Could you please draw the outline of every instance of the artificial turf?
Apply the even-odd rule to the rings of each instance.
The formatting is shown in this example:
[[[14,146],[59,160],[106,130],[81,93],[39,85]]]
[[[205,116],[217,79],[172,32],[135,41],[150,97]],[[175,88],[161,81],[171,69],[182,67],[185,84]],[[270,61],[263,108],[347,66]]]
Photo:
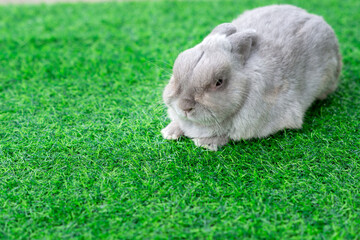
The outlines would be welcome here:
[[[237,2],[122,2],[118,3],[0,6],[0,239],[7,239],[197,239],[360,239],[360,115],[359,111],[360,73],[360,2],[355,0],[343,1],[287,1],[324,17],[334,29],[340,42],[344,65],[339,89],[326,100],[316,102],[307,113],[302,130],[286,130],[264,139],[256,139],[231,143],[217,152],[211,152],[194,146],[191,140],[182,137],[179,142],[165,141],[159,131],[169,123],[161,97],[162,91],[170,76],[173,62],[179,52],[197,44],[218,24],[230,21],[246,9],[270,4],[276,1],[248,1]]]

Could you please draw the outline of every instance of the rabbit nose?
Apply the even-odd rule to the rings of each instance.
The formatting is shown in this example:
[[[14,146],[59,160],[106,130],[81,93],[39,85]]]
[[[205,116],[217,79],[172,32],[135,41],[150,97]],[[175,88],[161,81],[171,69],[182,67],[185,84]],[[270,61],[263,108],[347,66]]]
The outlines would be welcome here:
[[[189,112],[193,110],[194,109],[190,107],[182,110],[184,110],[184,111],[188,113]]]
[[[186,113],[188,113],[194,109],[195,102],[192,100],[186,99],[184,99],[179,102],[179,107]]]

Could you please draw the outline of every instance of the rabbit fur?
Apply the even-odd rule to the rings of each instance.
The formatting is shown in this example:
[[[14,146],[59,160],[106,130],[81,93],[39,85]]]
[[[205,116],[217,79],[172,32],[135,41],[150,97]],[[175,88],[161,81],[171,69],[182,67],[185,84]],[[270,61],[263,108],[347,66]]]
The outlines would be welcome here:
[[[286,128],[294,129],[301,128],[305,112],[315,99],[323,99],[337,87],[342,64],[337,40],[333,30],[322,17],[308,13],[304,10],[290,5],[273,5],[255,9],[245,12],[231,23],[220,24],[199,44],[179,54],[173,66],[173,73],[163,93],[163,99],[168,108],[168,114],[172,122],[160,132],[165,139],[177,139],[183,135],[193,139],[195,144],[215,151],[220,147],[226,144],[230,139],[235,140],[264,137]]]

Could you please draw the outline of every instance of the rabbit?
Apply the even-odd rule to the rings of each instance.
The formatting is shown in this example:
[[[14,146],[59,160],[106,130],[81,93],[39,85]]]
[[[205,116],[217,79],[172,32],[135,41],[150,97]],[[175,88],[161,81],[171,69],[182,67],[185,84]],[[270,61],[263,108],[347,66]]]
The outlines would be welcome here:
[[[298,129],[302,127],[304,114],[311,104],[317,99],[324,99],[337,88],[342,62],[337,39],[333,30],[322,17],[308,13],[303,9],[290,5],[272,5],[246,11],[230,23],[223,23],[214,28],[204,39],[201,43],[179,54],[174,63],[171,77],[163,92],[163,99],[168,109],[168,113],[171,123],[161,131],[163,138],[175,140],[184,135],[192,139],[196,145],[215,151],[226,144],[230,139],[235,141],[245,139],[266,137],[284,129]]]

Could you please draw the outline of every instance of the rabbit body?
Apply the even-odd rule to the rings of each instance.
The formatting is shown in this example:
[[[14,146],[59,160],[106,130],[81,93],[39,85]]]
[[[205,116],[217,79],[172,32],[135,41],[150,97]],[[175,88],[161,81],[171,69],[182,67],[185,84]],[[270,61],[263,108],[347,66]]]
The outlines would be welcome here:
[[[171,122],[167,127],[162,130],[162,135],[167,139],[176,139],[183,135],[192,138],[196,145],[215,150],[224,145],[231,139],[236,140],[267,136],[285,128],[301,128],[303,121],[304,114],[315,99],[323,99],[336,89],[341,68],[341,59],[337,40],[333,30],[321,17],[308,13],[304,10],[290,5],[274,5],[255,9],[245,12],[232,22],[219,25],[198,45],[181,53],[174,63],[173,74],[169,83],[165,88],[163,95]]]

